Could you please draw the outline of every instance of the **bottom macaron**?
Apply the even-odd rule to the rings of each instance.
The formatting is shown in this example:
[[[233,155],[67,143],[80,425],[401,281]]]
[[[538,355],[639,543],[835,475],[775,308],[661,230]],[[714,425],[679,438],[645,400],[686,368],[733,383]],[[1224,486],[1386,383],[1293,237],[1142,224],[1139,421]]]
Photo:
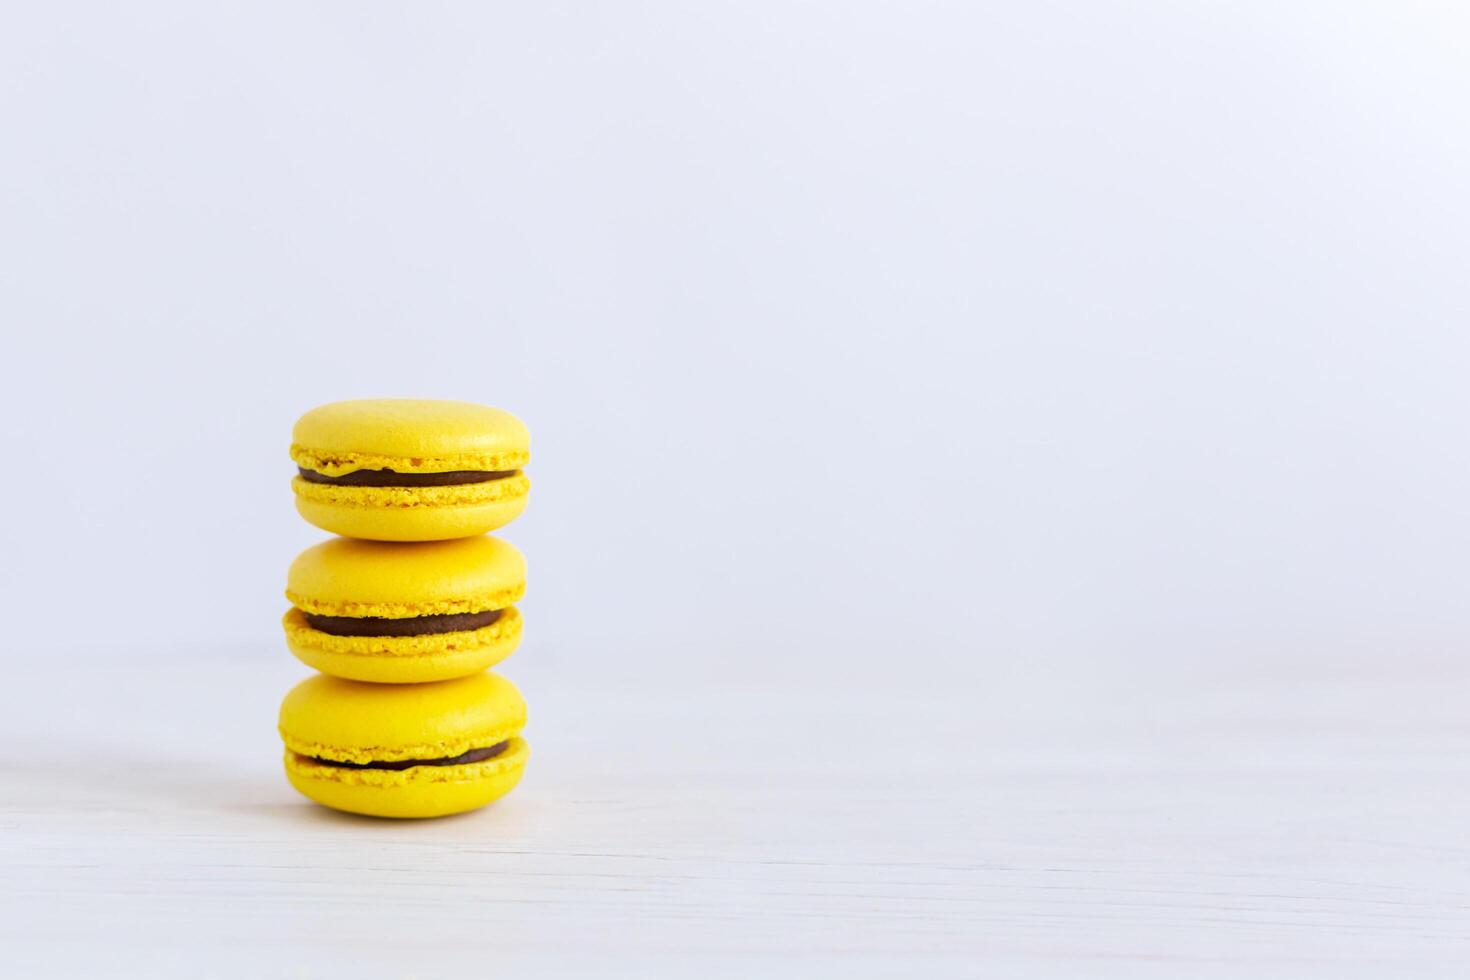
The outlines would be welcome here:
[[[319,675],[302,682],[289,692],[280,709],[280,731],[286,748],[284,762],[288,782],[308,799],[338,810],[381,817],[416,818],[442,816],[477,809],[512,791],[523,775],[530,750],[519,734],[525,723],[525,704],[515,686],[497,675],[484,673],[454,680],[402,686],[366,683]]]

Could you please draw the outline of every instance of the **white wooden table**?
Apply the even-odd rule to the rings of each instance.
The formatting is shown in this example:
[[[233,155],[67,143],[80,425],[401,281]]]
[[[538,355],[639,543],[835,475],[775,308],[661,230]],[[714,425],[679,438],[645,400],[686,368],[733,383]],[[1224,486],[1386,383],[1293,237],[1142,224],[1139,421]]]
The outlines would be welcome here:
[[[278,650],[136,649],[50,655],[9,667],[0,708],[0,973],[6,976],[97,975],[248,977],[650,976],[1341,977],[1466,976],[1470,962],[1470,658],[1400,656],[1278,665],[1248,658],[1217,667],[1174,663],[971,659],[976,683],[919,680],[880,690],[894,666],[835,679],[791,674],[633,687],[629,678],[658,673],[625,662],[595,674],[539,664],[526,652],[505,665],[532,703],[532,768],[518,792],[478,815],[403,824],[336,815],[297,798],[280,776],[274,706],[302,671]]]

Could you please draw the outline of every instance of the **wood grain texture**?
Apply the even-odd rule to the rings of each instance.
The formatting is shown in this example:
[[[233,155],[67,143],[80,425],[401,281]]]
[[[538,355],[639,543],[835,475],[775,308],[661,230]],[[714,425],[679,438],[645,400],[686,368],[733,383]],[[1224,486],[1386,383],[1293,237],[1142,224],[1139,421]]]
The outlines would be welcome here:
[[[1469,952],[1470,668],[1424,657],[1288,666],[1247,660],[1205,670],[1158,663],[999,663],[986,684],[837,685],[799,676],[635,687],[610,674],[599,682],[508,663],[533,707],[531,773],[519,791],[483,813],[435,822],[393,823],[336,815],[298,799],[280,776],[274,705],[300,672],[276,650],[180,653],[114,650],[51,656],[10,676],[0,721],[7,747],[0,777],[0,942],[7,975],[378,977],[711,975],[718,976],[1290,977],[1461,976]]]

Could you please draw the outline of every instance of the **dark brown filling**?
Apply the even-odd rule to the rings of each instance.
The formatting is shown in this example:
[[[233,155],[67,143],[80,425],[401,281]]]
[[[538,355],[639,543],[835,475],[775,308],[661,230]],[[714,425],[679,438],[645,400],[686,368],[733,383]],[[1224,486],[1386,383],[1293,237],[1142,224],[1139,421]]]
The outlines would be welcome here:
[[[371,487],[414,487],[459,485],[480,483],[503,479],[516,475],[520,471],[486,471],[466,470],[424,473],[399,473],[390,469],[364,469],[333,477],[310,469],[298,467],[299,475],[308,482],[333,485]]]
[[[312,757],[306,757],[319,764],[331,767],[362,770],[368,769],[400,771],[419,766],[435,766],[439,767],[474,763],[484,761],[499,755],[507,749],[509,741],[502,742],[485,748],[473,749],[454,757],[431,759],[415,759],[361,763],[348,762]]]
[[[325,616],[303,613],[305,619],[312,628],[331,635],[357,637],[396,637],[435,634],[473,630],[489,626],[501,618],[505,610],[497,609],[472,613],[436,615],[395,619],[378,617],[347,617]]]

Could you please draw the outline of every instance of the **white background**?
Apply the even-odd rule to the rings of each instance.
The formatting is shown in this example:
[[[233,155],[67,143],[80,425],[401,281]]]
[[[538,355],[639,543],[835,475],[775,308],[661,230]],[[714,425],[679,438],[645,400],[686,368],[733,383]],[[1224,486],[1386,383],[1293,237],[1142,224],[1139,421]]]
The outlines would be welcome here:
[[[315,403],[379,395],[467,398],[516,411],[533,430],[531,509],[504,532],[531,560],[527,644],[504,668],[528,693],[538,756],[520,796],[441,835],[494,837],[534,807],[532,853],[575,850],[554,828],[579,800],[589,819],[645,797],[679,816],[686,861],[726,854],[700,798],[759,749],[789,760],[782,797],[734,775],[724,789],[768,818],[816,793],[791,830],[765,824],[749,882],[771,881],[768,861],[858,861],[876,834],[902,852],[974,848],[1026,867],[1102,858],[1054,838],[1095,823],[1104,786],[1060,780],[1031,811],[966,809],[995,790],[999,772],[1040,780],[1065,725],[1083,745],[1152,719],[1123,752],[1155,780],[1112,812],[1138,833],[1105,849],[1168,847],[1170,867],[1220,859],[1220,881],[1239,880],[1226,840],[1278,872],[1291,835],[1252,820],[1281,810],[1195,772],[1178,733],[1208,716],[1225,774],[1281,765],[1303,786],[1406,725],[1416,741],[1297,800],[1303,820],[1335,813],[1344,839],[1435,849],[1462,864],[1465,648],[1470,632],[1470,454],[1466,454],[1470,17],[1454,3],[30,4],[0,20],[0,323],[5,336],[3,580],[12,825],[33,833],[9,857],[33,876],[8,896],[45,938],[110,894],[154,896],[186,924],[197,903],[115,860],[135,839],[84,858],[100,827],[152,829],[160,853],[225,818],[173,773],[193,725],[235,772],[229,798],[269,805],[242,834],[276,841],[309,814],[275,773],[274,701],[300,672],[278,638],[286,564],[322,534],[295,517],[288,488],[290,423]],[[880,903],[869,926],[814,939],[820,953],[911,957],[923,946],[952,966],[996,948],[978,904],[955,906],[955,925],[923,942],[881,931],[895,916]],[[718,892],[702,895],[709,931],[652,930],[643,952],[792,964]],[[1249,940],[1146,923],[1112,947],[1039,934],[1034,946],[1065,957],[1251,956]],[[1451,964],[1467,893],[1457,882],[1397,920],[1392,955]],[[522,951],[533,961],[580,926],[594,957],[628,950],[555,902]],[[1404,869],[1391,851],[1356,854],[1342,901],[1363,901]],[[1438,799],[1444,837],[1386,805],[1381,789],[1409,771],[1408,798]],[[117,786],[87,787],[88,774],[124,765],[158,790],[118,817]],[[260,924],[236,907],[204,934],[260,953]],[[54,868],[86,859],[103,877],[56,898]],[[1287,917],[1280,962],[1326,954]],[[604,852],[659,861],[668,827]],[[142,968],[168,936],[127,922]],[[276,965],[336,936],[322,926],[293,937]],[[874,825],[834,822],[860,786]],[[898,825],[885,808],[911,805],[943,823]],[[914,879],[915,922],[944,888]],[[948,894],[964,904],[992,886],[966,877]],[[879,773],[906,773],[934,791],[884,786]],[[74,797],[37,773],[72,772]],[[853,783],[814,790],[846,764]],[[477,953],[459,932],[440,947]]]

